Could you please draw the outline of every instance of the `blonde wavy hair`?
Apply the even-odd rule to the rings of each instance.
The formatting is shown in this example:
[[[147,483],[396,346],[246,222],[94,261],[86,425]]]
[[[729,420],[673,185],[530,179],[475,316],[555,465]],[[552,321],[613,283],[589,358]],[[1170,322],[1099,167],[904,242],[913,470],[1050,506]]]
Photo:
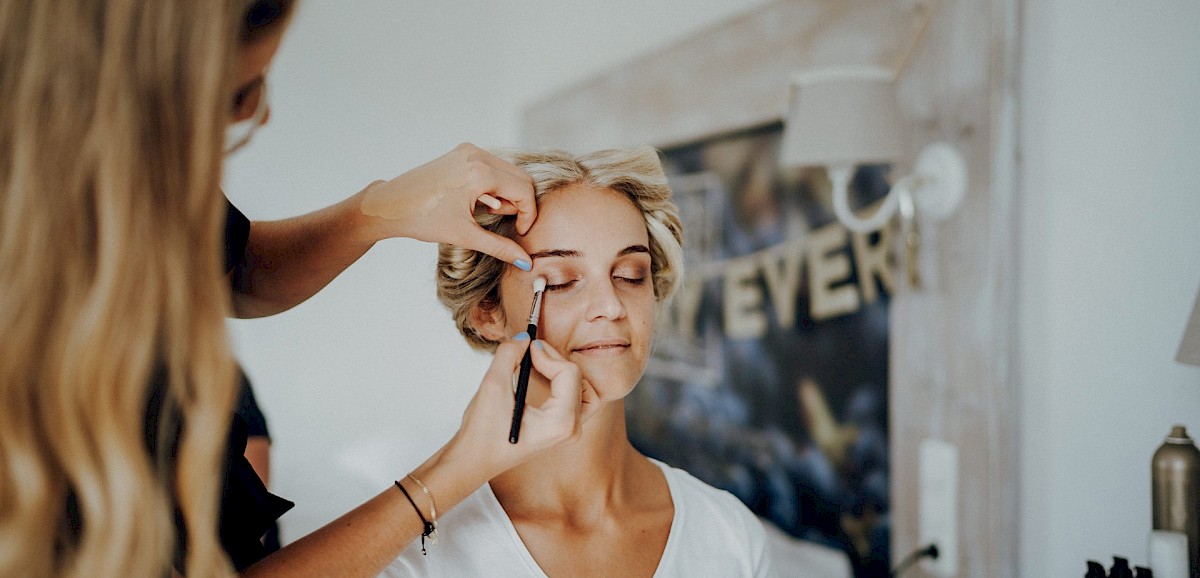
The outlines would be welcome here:
[[[226,212],[219,190],[224,134],[246,0],[0,0],[0,303],[0,576],[117,578],[170,575],[176,549],[175,508],[183,517],[187,548],[183,571],[190,577],[227,576],[233,572],[217,540],[218,478],[234,397],[234,372],[223,321],[229,306],[229,290],[222,271],[222,232]],[[158,431],[147,432],[147,409],[161,401]]]
[[[646,223],[650,246],[652,283],[658,303],[669,301],[683,274],[682,224],[656,149],[645,146],[631,149],[608,149],[576,157],[563,151],[501,151],[497,155],[518,166],[532,177],[537,199],[572,185],[583,184],[609,189],[624,194],[641,211]],[[510,265],[483,253],[444,243],[439,245],[437,272],[437,294],[440,301],[450,311],[459,331],[473,348],[493,352],[499,343],[480,334],[473,326],[470,312],[478,306],[490,311],[500,304],[499,287],[500,279]],[[494,215],[481,210],[475,213],[475,219],[484,229],[515,239],[515,217]]]

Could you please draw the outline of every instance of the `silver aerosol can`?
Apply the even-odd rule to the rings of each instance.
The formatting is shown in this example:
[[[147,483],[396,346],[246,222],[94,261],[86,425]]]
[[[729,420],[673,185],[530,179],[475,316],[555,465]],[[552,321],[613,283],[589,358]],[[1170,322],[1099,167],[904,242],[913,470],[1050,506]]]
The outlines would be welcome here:
[[[1200,578],[1200,453],[1182,425],[1174,425],[1164,442],[1155,452],[1152,459],[1152,483],[1153,529],[1181,532],[1187,535],[1190,578]]]

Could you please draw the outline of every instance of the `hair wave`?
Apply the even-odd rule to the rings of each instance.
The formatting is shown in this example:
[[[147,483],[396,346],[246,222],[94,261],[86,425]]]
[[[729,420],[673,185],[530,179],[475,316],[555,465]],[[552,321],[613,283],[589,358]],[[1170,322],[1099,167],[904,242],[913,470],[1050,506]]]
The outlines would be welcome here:
[[[219,184],[232,74],[248,6],[248,0],[0,0],[0,189],[0,465],[0,576],[124,577],[169,575],[177,545],[174,516],[182,516],[188,546],[182,569],[189,577],[227,576],[233,573],[216,537],[220,463],[235,392],[234,371],[223,323],[230,301],[220,253],[225,212]],[[158,430],[145,431],[151,399],[162,401]]]

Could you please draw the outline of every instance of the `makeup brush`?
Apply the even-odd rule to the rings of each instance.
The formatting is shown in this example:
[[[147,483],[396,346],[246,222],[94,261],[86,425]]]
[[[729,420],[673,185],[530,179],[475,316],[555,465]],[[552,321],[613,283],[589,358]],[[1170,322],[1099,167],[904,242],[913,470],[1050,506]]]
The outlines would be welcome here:
[[[531,352],[528,348],[521,361],[515,395],[515,403],[509,437],[509,442],[515,445],[518,441],[532,365]],[[532,348],[537,337],[537,331],[543,294],[547,283],[544,277],[536,277],[533,284],[534,293],[533,303],[528,321],[527,330],[531,343],[528,347]]]

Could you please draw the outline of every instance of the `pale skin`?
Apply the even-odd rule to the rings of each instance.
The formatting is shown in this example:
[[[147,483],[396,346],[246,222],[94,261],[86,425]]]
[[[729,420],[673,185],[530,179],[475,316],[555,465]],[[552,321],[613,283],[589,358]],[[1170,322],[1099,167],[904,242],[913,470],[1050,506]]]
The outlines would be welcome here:
[[[470,144],[463,144],[433,161],[390,180],[378,181],[331,207],[288,220],[252,223],[245,264],[232,274],[234,314],[244,317],[266,316],[289,309],[314,295],[382,238],[399,237],[460,244],[510,262],[533,259],[514,241],[483,231],[471,216],[476,203],[484,203],[496,214],[516,215],[517,231],[527,232],[537,216],[531,179],[519,169]],[[434,495],[439,513],[448,511],[486,482],[542,451],[578,437],[588,408],[582,400],[587,391],[578,367],[549,345],[532,348],[533,367],[549,389],[526,409],[520,444],[508,444],[507,437],[512,404],[511,379],[530,341],[505,338],[465,413],[459,430],[447,444],[412,472]],[[374,498],[250,567],[240,575],[253,578],[374,577],[424,530],[422,523],[399,489],[390,486]],[[265,73],[282,39],[282,31],[244,47],[235,76],[236,93],[246,96],[234,106],[231,121],[250,119],[262,94]],[[427,518],[431,518],[430,506],[419,488],[400,471],[396,475]]]
[[[539,220],[518,242],[535,257],[533,272],[509,271],[500,283],[500,307],[474,310],[473,323],[486,337],[497,338],[525,328],[534,277],[543,275],[548,282],[538,335],[576,364],[596,397],[585,400],[594,410],[577,439],[551,449],[492,479],[491,487],[535,561],[551,577],[653,576],[670,532],[674,508],[663,472],[634,448],[627,437],[623,401],[640,380],[649,355],[656,304],[652,282],[648,232],[641,212],[623,194],[589,185],[573,185],[542,196]],[[552,395],[552,385],[537,375],[530,381],[529,400],[536,404]]]

